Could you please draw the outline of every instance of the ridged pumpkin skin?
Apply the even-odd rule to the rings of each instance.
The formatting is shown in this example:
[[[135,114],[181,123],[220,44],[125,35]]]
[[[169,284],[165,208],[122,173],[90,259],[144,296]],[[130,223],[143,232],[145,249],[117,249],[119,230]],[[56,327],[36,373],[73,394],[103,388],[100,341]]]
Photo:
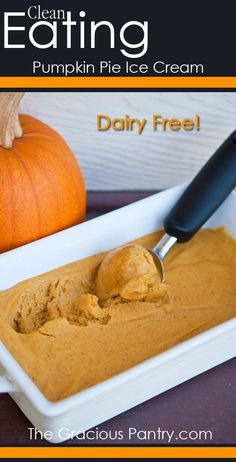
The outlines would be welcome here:
[[[86,195],[84,183],[81,171],[77,162],[69,147],[59,134],[42,122],[28,115],[21,115],[20,120],[23,130],[23,137],[15,140],[11,149],[0,148],[0,252],[6,251],[79,223],[84,219],[86,204]]]

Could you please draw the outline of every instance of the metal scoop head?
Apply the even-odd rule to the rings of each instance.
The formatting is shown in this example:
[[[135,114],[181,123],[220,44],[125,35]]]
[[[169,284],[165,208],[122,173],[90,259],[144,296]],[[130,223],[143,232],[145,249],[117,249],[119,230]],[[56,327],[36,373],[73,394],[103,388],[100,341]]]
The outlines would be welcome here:
[[[163,262],[164,258],[168,252],[173,246],[176,243],[177,239],[176,237],[168,235],[166,232],[162,237],[152,249],[148,249],[151,254],[152,254],[154,261],[161,276],[161,282],[165,282],[165,277],[164,266]]]

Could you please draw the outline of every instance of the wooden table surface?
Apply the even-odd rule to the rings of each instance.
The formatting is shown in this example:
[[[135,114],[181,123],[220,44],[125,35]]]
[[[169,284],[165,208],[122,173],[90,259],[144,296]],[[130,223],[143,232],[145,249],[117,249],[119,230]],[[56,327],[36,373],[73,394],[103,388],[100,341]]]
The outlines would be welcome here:
[[[168,444],[167,439],[156,441],[145,441],[134,437],[130,442],[128,438],[129,428],[134,427],[138,430],[158,430],[175,431],[174,445],[183,443],[177,436],[180,431],[204,431],[211,430],[213,439],[203,439],[193,440],[187,438],[183,444],[223,444],[236,445],[236,358],[235,358],[144,403],[100,425],[99,430],[111,431],[122,430],[124,437],[122,441],[116,441],[116,444]],[[28,428],[33,426],[7,394],[1,394],[0,399],[0,445],[29,445],[40,446],[49,444],[44,440],[30,441]],[[150,193],[90,193],[88,203],[88,218],[93,217],[150,194]],[[75,439],[63,444],[69,445],[88,444],[104,444],[104,441],[99,440],[82,442]],[[114,444],[114,441],[107,439],[106,444]]]

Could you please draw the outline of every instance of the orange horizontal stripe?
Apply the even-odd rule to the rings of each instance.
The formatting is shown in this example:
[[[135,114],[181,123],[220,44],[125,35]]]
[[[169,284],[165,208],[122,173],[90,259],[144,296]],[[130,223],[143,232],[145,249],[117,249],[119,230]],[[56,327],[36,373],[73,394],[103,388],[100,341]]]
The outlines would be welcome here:
[[[49,447],[7,447],[0,448],[0,457],[3,458],[71,458],[151,458],[189,458],[193,457],[198,458],[236,458],[236,447],[105,447],[61,447],[51,446]]]
[[[236,88],[236,77],[154,77],[116,77],[61,77],[0,77],[0,89],[9,88],[90,88]]]

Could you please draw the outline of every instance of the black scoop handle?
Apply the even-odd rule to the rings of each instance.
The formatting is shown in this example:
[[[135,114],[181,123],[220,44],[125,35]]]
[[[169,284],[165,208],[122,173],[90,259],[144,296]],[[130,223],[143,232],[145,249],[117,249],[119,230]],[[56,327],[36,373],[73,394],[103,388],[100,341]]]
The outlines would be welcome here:
[[[223,143],[200,171],[187,188],[164,220],[164,229],[168,234],[177,238],[177,242],[181,243],[190,240],[192,237],[212,215],[236,186],[236,131],[234,131]]]

